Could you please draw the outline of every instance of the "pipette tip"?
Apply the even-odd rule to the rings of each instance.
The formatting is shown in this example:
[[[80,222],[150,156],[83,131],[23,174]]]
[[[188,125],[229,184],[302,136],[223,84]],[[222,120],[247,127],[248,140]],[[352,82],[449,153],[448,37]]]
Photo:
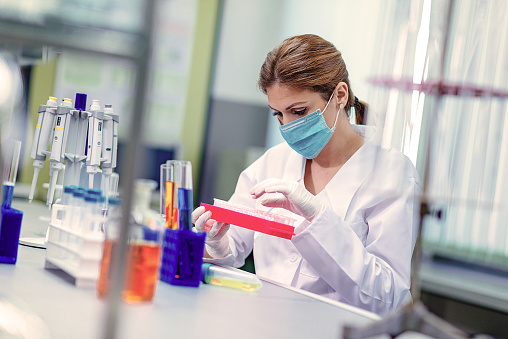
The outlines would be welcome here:
[[[28,199],[28,202],[31,203],[32,203],[33,199]]]

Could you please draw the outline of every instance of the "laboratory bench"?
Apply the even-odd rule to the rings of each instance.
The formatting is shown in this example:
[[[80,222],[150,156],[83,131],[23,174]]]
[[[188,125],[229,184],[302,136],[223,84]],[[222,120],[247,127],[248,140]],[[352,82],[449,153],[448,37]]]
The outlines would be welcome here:
[[[198,287],[181,287],[159,282],[153,302],[141,304],[122,304],[120,311],[120,322],[118,338],[314,338],[341,338],[343,324],[348,324],[361,326],[379,319],[377,315],[337,302],[263,280],[263,287],[254,292],[249,292],[203,284]],[[77,288],[63,271],[44,269],[45,249],[20,245],[16,265],[0,264],[0,306],[6,302],[39,318],[41,322],[31,322],[35,328],[42,323],[41,331],[49,331],[51,338],[102,338],[107,301],[98,298],[94,288]],[[23,200],[14,200],[13,207],[25,211],[20,238],[44,236],[47,227],[48,209],[44,204],[35,202],[31,204]]]

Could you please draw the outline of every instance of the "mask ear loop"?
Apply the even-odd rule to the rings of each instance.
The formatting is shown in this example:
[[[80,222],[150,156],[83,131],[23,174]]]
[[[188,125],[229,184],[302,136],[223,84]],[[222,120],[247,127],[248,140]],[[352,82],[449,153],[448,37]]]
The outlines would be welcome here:
[[[336,124],[341,111],[344,109],[344,104],[340,104],[338,112],[336,116],[336,117],[333,127],[331,128],[332,132],[335,130]]]
[[[328,106],[332,98],[334,93],[332,91],[332,94],[329,99],[325,107],[321,113],[319,114],[323,115],[324,112]]]

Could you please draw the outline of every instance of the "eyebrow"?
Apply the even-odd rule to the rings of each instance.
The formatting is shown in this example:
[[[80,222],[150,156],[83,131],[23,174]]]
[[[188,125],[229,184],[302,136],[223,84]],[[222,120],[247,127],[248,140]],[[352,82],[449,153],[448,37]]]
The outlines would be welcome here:
[[[297,105],[304,104],[307,102],[296,102],[292,104],[285,108],[287,109],[284,110],[288,110],[292,108]],[[277,110],[273,108],[269,105],[268,105],[270,109],[275,110],[275,111]]]

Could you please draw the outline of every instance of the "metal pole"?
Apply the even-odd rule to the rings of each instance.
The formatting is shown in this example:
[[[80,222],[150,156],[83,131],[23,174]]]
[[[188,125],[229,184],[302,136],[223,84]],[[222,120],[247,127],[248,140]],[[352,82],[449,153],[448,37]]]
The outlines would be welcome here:
[[[156,4],[156,0],[145,0],[145,20],[142,34],[139,40],[141,41],[139,53],[136,59],[136,81],[134,110],[130,128],[127,151],[127,156],[122,163],[123,174],[121,179],[123,190],[121,191],[123,195],[121,225],[117,248],[113,248],[110,268],[112,271],[112,278],[109,298],[106,310],[104,338],[109,339],[116,338],[120,313],[121,293],[124,285],[128,234],[128,230],[134,187],[133,183],[137,175],[140,164],[137,160],[143,126],[143,120],[142,118],[145,107],[145,100],[149,75],[149,70],[151,51],[153,43],[154,20]]]

